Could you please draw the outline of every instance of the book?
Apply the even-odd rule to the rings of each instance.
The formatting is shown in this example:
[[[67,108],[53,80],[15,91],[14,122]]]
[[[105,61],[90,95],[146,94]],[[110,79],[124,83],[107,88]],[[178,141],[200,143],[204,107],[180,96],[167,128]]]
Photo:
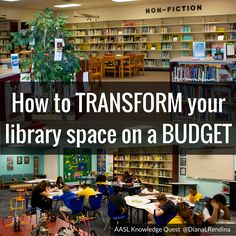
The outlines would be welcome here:
[[[206,54],[206,43],[204,42],[193,42],[193,58],[197,59],[204,58]]]
[[[227,43],[226,46],[227,51],[226,49],[227,57],[234,57],[235,55],[235,47],[234,43]]]
[[[214,45],[213,43],[211,47],[212,51],[212,58],[215,60],[226,60],[226,44],[224,43],[214,43]]]
[[[194,214],[197,215],[201,215],[206,204],[204,201],[197,201],[195,204],[193,211]]]

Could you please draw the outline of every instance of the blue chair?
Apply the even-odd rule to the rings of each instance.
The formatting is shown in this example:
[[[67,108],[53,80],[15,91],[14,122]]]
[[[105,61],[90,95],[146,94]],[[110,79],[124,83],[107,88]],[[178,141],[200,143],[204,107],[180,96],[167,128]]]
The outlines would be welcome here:
[[[117,215],[115,214],[116,212],[116,207],[112,202],[108,201],[107,206],[107,211],[108,209],[107,213],[111,221],[112,220],[116,222],[116,228],[121,220],[122,221],[123,221],[128,219],[128,215],[126,214],[121,214]],[[105,231],[109,223],[109,219],[104,229],[104,231]]]
[[[102,194],[104,197],[104,199],[102,200],[106,201],[108,194],[108,190],[107,185],[101,184],[97,184],[97,186],[98,192],[102,193]]]
[[[25,193],[24,192],[25,205],[26,213],[27,215],[31,215],[36,213],[36,208],[29,206],[29,195]]]
[[[80,196],[82,197],[73,198],[70,200],[70,204],[72,212],[68,214],[73,216],[76,215],[77,215],[83,211],[84,203],[84,196]]]
[[[110,185],[108,185],[108,196],[109,196],[113,195],[114,191],[114,186]]]
[[[72,224],[77,228],[79,228],[81,223],[82,223],[84,227],[81,229],[88,232],[90,232],[90,222],[89,224],[90,219],[88,217],[84,217],[82,214],[82,213],[84,206],[84,196],[82,196],[80,197],[74,198],[70,200],[70,204],[72,212],[67,214],[69,214],[69,228],[71,228],[71,222],[72,218],[76,218],[75,222]]]
[[[88,201],[89,205],[90,206],[86,209],[87,211],[87,215],[88,217],[88,212],[91,211],[93,211],[100,214],[104,223],[105,223],[104,216],[103,218],[103,213],[101,208],[103,195],[101,194],[96,194],[98,195],[90,196]]]
[[[107,185],[99,184],[97,184],[97,185],[98,191],[104,195],[108,196],[107,195],[107,190],[108,192]]]

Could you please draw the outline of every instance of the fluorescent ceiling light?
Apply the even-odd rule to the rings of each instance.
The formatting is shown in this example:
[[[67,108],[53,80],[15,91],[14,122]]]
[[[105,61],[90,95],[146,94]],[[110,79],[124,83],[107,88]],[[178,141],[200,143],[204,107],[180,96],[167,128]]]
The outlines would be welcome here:
[[[21,0],[3,0],[1,1],[10,2],[16,2]]]
[[[129,2],[140,1],[138,0],[111,0],[114,2],[119,2],[117,3],[122,2]]]
[[[77,4],[71,3],[73,4],[64,4],[58,5],[54,5],[54,7],[59,8],[64,8],[77,7],[81,6],[81,4]]]

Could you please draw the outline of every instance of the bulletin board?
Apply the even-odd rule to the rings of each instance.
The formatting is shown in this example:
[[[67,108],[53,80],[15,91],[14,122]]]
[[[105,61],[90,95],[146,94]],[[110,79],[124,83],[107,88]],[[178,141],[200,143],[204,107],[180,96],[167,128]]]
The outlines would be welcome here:
[[[234,180],[234,155],[232,154],[213,154],[207,153],[205,154],[191,155],[187,155],[187,177],[198,178],[208,179],[221,180]]]
[[[101,173],[105,173],[106,171],[106,149],[97,149],[97,171]]]
[[[89,176],[91,172],[91,167],[92,165],[91,160],[92,156],[91,153],[91,149],[64,149],[64,156],[63,160],[64,164],[64,181],[66,182],[77,181],[80,177],[85,176]]]

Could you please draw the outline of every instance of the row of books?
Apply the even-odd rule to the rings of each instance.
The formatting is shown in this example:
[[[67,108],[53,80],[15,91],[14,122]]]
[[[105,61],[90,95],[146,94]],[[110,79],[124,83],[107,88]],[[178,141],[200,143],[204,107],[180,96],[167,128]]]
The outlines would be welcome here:
[[[200,82],[207,81],[218,81],[221,79],[221,75],[220,73],[221,69],[219,67],[215,66],[204,65],[200,65],[190,66],[183,65],[179,66],[175,66],[173,71],[172,72],[172,81],[202,81]]]
[[[218,113],[211,113],[207,112],[203,113],[199,113],[198,111],[195,111],[193,115],[191,116],[188,115],[189,111],[189,107],[186,105],[184,105],[181,113],[173,113],[172,116],[173,121],[178,122],[176,121],[195,122],[205,122],[203,121],[212,122],[226,121],[230,121],[234,120],[233,116],[233,112],[230,106],[225,105],[223,108],[222,112]]]
[[[137,161],[164,161],[166,160],[166,156],[164,155],[141,155],[143,154],[137,155],[133,155],[127,154],[129,155],[121,155],[115,156],[114,160],[115,160],[119,161],[117,160],[123,161],[121,160]]]

